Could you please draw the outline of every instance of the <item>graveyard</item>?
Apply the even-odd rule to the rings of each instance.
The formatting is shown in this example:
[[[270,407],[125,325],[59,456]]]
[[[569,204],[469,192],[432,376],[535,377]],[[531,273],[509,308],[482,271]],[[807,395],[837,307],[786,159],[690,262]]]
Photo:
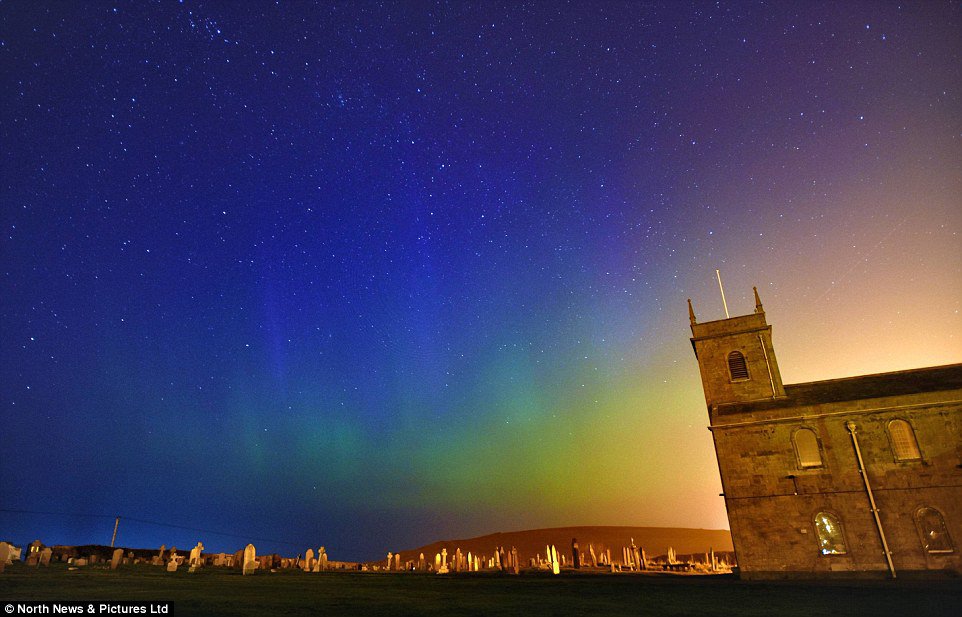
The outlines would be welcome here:
[[[242,571],[225,567],[180,568],[175,572],[148,564],[123,565],[111,570],[110,563],[79,567],[53,561],[48,567],[29,566],[24,562],[13,562],[0,577],[0,600],[130,600],[171,601],[176,615],[307,615],[330,614],[373,615],[513,615],[535,612],[551,615],[583,614],[606,615],[783,615],[948,615],[962,603],[962,587],[958,580],[830,582],[741,582],[729,574],[711,575],[654,571],[617,572],[564,568],[557,576],[542,570],[523,570],[517,575],[498,571],[451,573],[444,575],[383,571],[332,570],[314,573],[292,568],[273,571],[257,569],[245,576]]]
[[[631,538],[619,548],[572,539],[570,546],[547,545],[533,556],[512,546],[477,553],[436,543],[440,551],[430,556],[410,551],[388,553],[382,561],[361,563],[329,560],[325,546],[289,558],[274,554],[259,555],[252,543],[235,553],[205,553],[202,541],[189,549],[132,549],[103,546],[45,546],[37,541],[21,549],[0,542],[0,601],[127,601],[172,602],[175,615],[353,614],[361,615],[514,615],[535,610],[551,615],[592,613],[598,615],[824,615],[946,615],[962,603],[962,583],[956,578],[932,580],[741,581],[732,570],[734,554],[729,551],[681,554],[669,547],[665,554],[649,554]],[[545,539],[545,532],[568,533],[566,529],[498,537],[518,540]],[[470,540],[457,542],[472,547]]]

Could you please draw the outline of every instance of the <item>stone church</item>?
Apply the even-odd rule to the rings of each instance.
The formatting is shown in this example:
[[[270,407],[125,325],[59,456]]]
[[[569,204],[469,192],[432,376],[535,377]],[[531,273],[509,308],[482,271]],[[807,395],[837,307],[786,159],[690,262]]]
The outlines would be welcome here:
[[[698,324],[689,299],[692,344],[699,365],[740,576],[744,578],[814,577],[835,575],[900,577],[924,574],[962,574],[962,423],[962,364],[934,367],[806,383],[783,385],[768,323],[756,289],[754,313]]]

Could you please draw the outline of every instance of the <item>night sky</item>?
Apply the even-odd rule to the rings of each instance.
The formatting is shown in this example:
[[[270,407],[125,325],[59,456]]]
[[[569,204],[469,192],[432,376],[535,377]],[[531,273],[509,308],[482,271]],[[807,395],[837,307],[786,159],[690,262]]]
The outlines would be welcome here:
[[[284,2],[27,2],[0,2],[0,508],[47,513],[0,512],[0,538],[22,543],[109,543],[115,514],[123,516],[118,545],[236,550],[254,538],[259,552],[297,553],[324,544],[332,559],[365,559],[445,538],[565,524],[728,527],[688,323],[687,297],[702,321],[724,317],[714,272],[719,267],[733,315],[752,311],[751,285],[760,288],[785,383],[962,361],[962,12],[958,2],[721,3],[561,2],[328,3]]]

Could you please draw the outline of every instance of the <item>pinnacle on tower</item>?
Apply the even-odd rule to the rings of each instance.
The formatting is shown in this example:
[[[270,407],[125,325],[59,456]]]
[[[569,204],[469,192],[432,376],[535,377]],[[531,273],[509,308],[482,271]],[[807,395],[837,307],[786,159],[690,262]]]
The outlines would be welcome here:
[[[756,287],[753,286],[753,290],[755,299],[755,313],[765,313]]]
[[[690,321],[691,325],[695,325],[697,324],[696,317],[693,310],[691,299],[689,297],[688,302],[688,306]]]

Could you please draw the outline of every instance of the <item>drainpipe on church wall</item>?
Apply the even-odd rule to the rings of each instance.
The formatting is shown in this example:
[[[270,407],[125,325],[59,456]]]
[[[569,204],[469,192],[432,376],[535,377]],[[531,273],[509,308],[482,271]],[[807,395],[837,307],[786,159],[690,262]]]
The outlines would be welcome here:
[[[773,399],[778,397],[774,385],[774,381],[773,374],[770,362],[768,356],[767,351],[764,340],[761,334],[757,335],[761,346],[768,371],[769,376]]]
[[[878,532],[883,548],[889,570],[893,579],[897,578],[889,549],[884,532],[867,473],[864,466],[856,433],[856,426],[854,422],[848,421],[845,425],[851,436],[857,459],[858,466],[871,507],[871,511],[874,517]]]

